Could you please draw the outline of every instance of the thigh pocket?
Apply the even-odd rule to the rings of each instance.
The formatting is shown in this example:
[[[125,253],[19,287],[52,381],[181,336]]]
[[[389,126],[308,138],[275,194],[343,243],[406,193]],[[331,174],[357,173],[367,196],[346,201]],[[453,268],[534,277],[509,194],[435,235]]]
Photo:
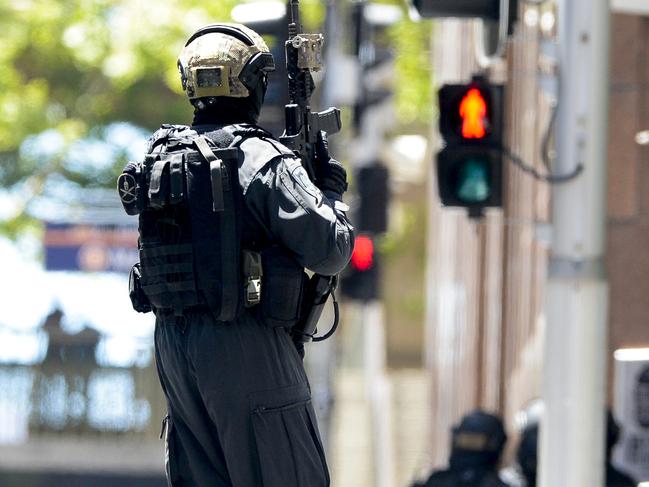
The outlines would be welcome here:
[[[253,425],[260,465],[263,487],[328,487],[330,481],[323,448],[319,436],[309,391],[306,385],[302,385],[254,394],[252,405]]]

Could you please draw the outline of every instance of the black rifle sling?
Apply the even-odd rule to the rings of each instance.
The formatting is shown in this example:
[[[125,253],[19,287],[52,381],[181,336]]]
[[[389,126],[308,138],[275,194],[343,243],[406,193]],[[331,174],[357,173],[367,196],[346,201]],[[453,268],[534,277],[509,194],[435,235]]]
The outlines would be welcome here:
[[[209,146],[207,141],[202,135],[194,140],[196,146],[201,154],[210,165],[210,173],[213,198],[213,209],[220,221],[221,266],[223,278],[221,310],[217,319],[224,321],[230,321],[236,318],[239,288],[237,287],[239,270],[237,264],[238,260],[231,257],[239,251],[237,243],[238,235],[237,230],[235,201],[227,166],[223,161],[216,156]]]

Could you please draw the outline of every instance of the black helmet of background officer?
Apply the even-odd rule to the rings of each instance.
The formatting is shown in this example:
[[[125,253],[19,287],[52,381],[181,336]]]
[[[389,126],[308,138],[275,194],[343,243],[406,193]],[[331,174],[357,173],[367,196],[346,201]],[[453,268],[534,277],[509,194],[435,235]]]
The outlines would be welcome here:
[[[507,437],[500,417],[477,410],[463,417],[459,425],[453,428],[451,455],[449,463],[452,470],[458,470],[470,468],[493,469],[497,468]]]
[[[273,57],[261,36],[251,29],[240,24],[221,23],[208,25],[198,30],[188,39],[179,56],[177,63],[183,88],[195,110],[194,124],[205,123],[227,123],[246,122],[255,123],[259,116],[268,84],[267,74],[275,69]]]

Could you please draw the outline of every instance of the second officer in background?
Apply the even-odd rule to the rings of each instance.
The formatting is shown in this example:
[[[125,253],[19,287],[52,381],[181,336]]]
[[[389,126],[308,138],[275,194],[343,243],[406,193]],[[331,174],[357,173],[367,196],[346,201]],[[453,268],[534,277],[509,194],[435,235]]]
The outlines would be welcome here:
[[[507,439],[502,421],[497,416],[480,411],[475,411],[462,418],[460,424],[452,429],[451,454],[448,469],[433,472],[427,481],[422,484],[417,484],[413,487],[508,487],[499,477],[498,468],[503,449]]]

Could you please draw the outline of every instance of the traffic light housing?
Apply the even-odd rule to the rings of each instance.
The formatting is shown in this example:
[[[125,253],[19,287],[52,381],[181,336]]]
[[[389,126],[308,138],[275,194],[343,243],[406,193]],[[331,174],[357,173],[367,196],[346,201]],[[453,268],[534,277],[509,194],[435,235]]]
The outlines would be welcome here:
[[[357,134],[362,132],[365,117],[372,117],[371,110],[390,102],[394,92],[394,79],[395,65],[394,46],[389,33],[389,26],[398,20],[390,17],[388,12],[376,12],[377,8],[391,8],[395,6],[370,3],[365,0],[352,2],[351,9],[351,16],[353,37],[352,46],[354,56],[358,59],[359,73],[359,82],[357,99],[352,108],[352,126]],[[373,10],[375,15],[366,15]]]
[[[517,18],[518,10],[518,0],[413,0],[413,5],[422,17],[446,17],[469,18],[479,18],[488,21],[499,21],[502,12],[506,11],[507,18],[507,32],[511,35],[513,24]]]
[[[389,182],[389,171],[386,167],[376,161],[374,164],[360,168],[356,174],[356,184],[359,200],[358,209],[354,223],[360,232],[366,232],[372,234],[379,234],[387,231],[388,221],[388,209],[390,197]]]
[[[422,17],[443,17],[474,18],[483,19],[483,31],[481,48],[486,56],[493,56],[502,52],[504,45],[504,38],[512,34],[514,30],[514,25],[518,16],[518,0],[413,0],[413,5]]]
[[[340,284],[343,297],[350,299],[365,301],[369,301],[378,299],[380,295],[379,262],[376,251],[374,240],[370,235],[361,234],[356,236],[354,248],[350,262],[342,275]]]
[[[413,4],[422,17],[448,17],[483,18],[491,19],[495,20],[499,18],[501,0],[414,0]]]
[[[445,147],[437,155],[437,174],[440,199],[445,206],[467,207],[471,216],[480,216],[485,207],[498,207],[502,205],[503,86],[490,83],[484,79],[476,77],[470,84],[444,85],[439,91],[440,132],[446,143]]]
[[[275,70],[268,74],[268,86],[262,106],[258,123],[279,138],[285,128],[285,106],[288,102],[288,95],[287,72],[285,56],[284,43],[288,36],[288,19],[286,10],[282,16],[265,20],[244,21],[242,23],[262,36],[272,53],[275,63]]]

